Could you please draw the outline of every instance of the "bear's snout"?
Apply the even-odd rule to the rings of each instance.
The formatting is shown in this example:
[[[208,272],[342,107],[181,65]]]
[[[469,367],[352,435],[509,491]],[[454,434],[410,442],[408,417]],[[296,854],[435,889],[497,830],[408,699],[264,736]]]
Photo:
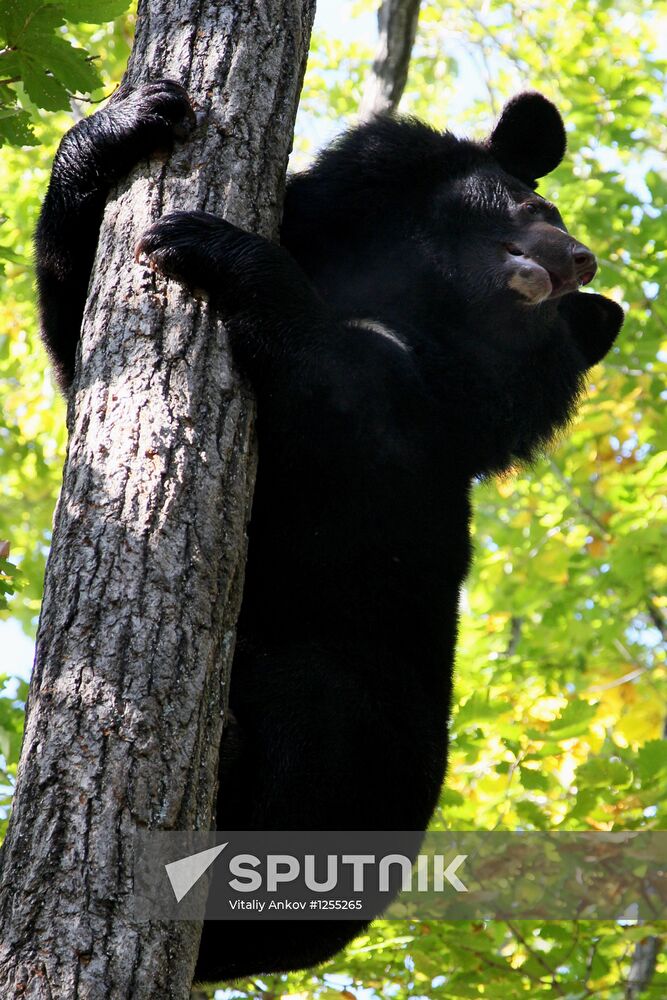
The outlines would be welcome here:
[[[563,295],[591,282],[597,270],[597,262],[593,253],[563,229],[544,222],[540,222],[527,227],[516,240],[505,245],[512,271],[508,284],[533,304]],[[545,295],[542,291],[545,280],[550,284]]]

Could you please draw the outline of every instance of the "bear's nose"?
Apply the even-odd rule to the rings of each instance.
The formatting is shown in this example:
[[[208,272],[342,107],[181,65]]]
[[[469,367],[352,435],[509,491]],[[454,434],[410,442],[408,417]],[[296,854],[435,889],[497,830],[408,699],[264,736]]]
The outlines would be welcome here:
[[[572,254],[577,278],[580,284],[584,285],[589,283],[593,278],[597,270],[597,262],[594,254],[584,246],[575,243],[572,249]]]

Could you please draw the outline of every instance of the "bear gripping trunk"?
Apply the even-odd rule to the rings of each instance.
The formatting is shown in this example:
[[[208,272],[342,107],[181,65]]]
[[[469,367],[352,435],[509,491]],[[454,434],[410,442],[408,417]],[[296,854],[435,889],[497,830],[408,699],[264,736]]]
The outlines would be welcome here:
[[[245,535],[253,482],[252,401],[230,368],[223,326],[204,303],[134,263],[134,246],[140,233],[161,214],[175,208],[204,208],[269,237],[277,233],[286,165],[312,24],[314,0],[259,0],[255,4],[200,0],[140,0],[135,44],[126,78],[128,85],[169,77],[185,85],[198,116],[195,131],[171,156],[144,163],[117,190],[107,206],[92,277],[68,419],[70,443],[50,556],[13,813],[3,853],[0,888],[0,996],[58,1000],[187,998],[201,929],[190,923],[133,923],[131,914],[132,834],[136,829],[205,829],[210,828],[226,685],[243,578]]]

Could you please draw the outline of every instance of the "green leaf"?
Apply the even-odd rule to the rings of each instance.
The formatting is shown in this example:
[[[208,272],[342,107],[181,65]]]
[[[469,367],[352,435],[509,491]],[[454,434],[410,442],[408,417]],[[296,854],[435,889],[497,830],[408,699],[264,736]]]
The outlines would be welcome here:
[[[649,740],[640,747],[636,759],[635,766],[642,785],[648,785],[658,781],[667,774],[667,740],[663,739]]]
[[[582,788],[603,786],[613,789],[628,786],[632,781],[632,774],[628,767],[620,761],[614,761],[601,757],[593,757],[578,767],[576,773],[576,784]]]
[[[547,829],[549,824],[547,817],[535,803],[527,799],[519,801],[516,805],[516,811],[519,818],[523,823],[541,830]]]
[[[36,62],[32,58],[22,56],[19,61],[21,75],[26,91],[31,99],[37,106],[51,111],[68,110],[70,106],[68,90],[57,79],[47,74],[43,66]]]
[[[43,68],[51,73],[65,86],[71,91],[86,93],[96,89],[101,83],[100,77],[85,51],[74,47],[64,39],[54,35],[52,36],[30,38],[30,56],[35,61],[39,60]]]
[[[464,796],[459,792],[453,789],[449,789],[445,787],[443,790],[441,797],[441,805],[447,808],[461,806],[465,804]]]
[[[551,782],[549,778],[539,770],[520,766],[521,783],[526,790],[533,790],[543,792],[547,792],[551,786]]]
[[[46,0],[6,0],[0,10],[0,28],[10,47],[21,47],[25,45],[26,38],[50,34],[64,22],[63,6]]]
[[[510,706],[506,702],[492,701],[488,695],[475,692],[464,704],[460,706],[454,717],[454,725],[457,730],[463,729],[479,722],[497,718],[502,712],[507,712]]]
[[[21,146],[36,145],[38,141],[34,135],[32,123],[29,114],[20,109],[0,109],[0,146],[5,142],[15,146]]]
[[[26,259],[9,248],[0,245],[0,259],[14,263],[26,265],[27,263]],[[0,128],[2,124],[0,120]]]
[[[65,8],[65,15],[68,21],[80,23],[84,22],[94,24],[107,22],[115,19],[127,11],[130,6],[131,0],[66,0]]]
[[[559,717],[549,724],[548,738],[560,741],[578,736],[587,731],[590,723],[597,713],[597,706],[582,699],[578,699],[569,702]]]

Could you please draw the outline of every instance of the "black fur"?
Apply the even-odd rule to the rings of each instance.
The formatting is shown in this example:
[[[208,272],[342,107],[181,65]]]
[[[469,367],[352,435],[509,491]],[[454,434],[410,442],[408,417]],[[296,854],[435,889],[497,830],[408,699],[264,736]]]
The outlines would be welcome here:
[[[608,352],[622,323],[622,311],[613,302],[575,290],[596,271],[593,255],[568,235],[556,210],[532,192],[537,177],[556,166],[564,151],[564,129],[556,109],[538,94],[514,98],[486,144],[461,140],[412,120],[381,118],[343,135],[308,171],[289,180],[280,247],[203,212],[179,212],[159,220],[142,239],[141,250],[162,271],[206,290],[227,322],[235,358],[257,393],[260,460],[230,702],[239,727],[221,757],[220,829],[424,829],[435,807],[444,774],[459,589],[469,566],[470,481],[533,457],[571,417],[588,369]],[[82,308],[102,206],[111,182],[158,143],[189,113],[185,95],[172,84],[158,83],[122,97],[69,132],[60,147],[37,235],[38,270],[44,335],[65,388],[72,378]],[[362,928],[358,922],[246,923],[205,924],[197,975],[205,981],[308,966],[329,957]]]
[[[77,342],[102,215],[109,189],[139,161],[159,149],[170,149],[174,135],[184,134],[194,121],[194,115],[186,94],[180,86],[170,81],[157,81],[135,91],[121,86],[105,108],[74,126],[63,139],[54,161],[49,187],[36,232],[36,263],[43,337],[62,389],[67,389],[73,377]]]
[[[556,108],[541,94],[527,91],[507,103],[487,143],[489,149],[502,168],[532,187],[536,187],[536,180],[551,172],[559,165],[566,151],[566,135],[560,116]]]

